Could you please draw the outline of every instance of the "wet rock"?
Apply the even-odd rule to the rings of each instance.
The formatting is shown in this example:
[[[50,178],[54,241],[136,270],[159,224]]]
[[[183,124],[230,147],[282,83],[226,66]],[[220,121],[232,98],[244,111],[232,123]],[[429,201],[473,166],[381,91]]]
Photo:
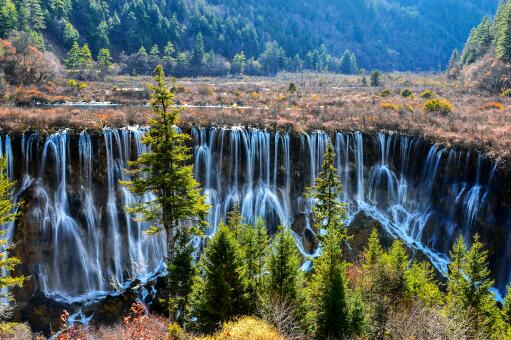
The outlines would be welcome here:
[[[363,212],[359,212],[353,218],[351,223],[348,227],[348,233],[351,237],[346,246],[344,252],[349,262],[354,262],[358,260],[367,244],[369,236],[373,229],[377,229],[381,243],[384,248],[389,248],[394,240],[394,237],[388,233],[379,221],[369,216]]]
[[[302,242],[303,246],[306,252],[310,254],[313,253],[318,246],[318,240],[316,236],[313,231],[309,229],[305,229],[304,233],[303,231]]]
[[[298,213],[300,214],[296,214],[293,222],[291,226],[292,230],[298,234],[298,235],[302,235],[304,232],[307,224],[306,217],[304,213]]]

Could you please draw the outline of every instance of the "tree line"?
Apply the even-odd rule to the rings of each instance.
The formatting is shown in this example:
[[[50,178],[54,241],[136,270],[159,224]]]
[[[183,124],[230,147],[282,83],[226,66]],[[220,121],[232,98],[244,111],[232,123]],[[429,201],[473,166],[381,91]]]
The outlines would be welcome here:
[[[448,70],[454,73],[460,69],[475,62],[487,54],[495,55],[498,59],[506,63],[511,63],[511,2],[506,0],[499,3],[495,17],[491,18],[487,16],[475,27],[471,31],[467,41],[461,53],[456,48],[452,54],[448,66]]]
[[[76,40],[67,54],[65,64],[70,73],[85,78],[92,78],[117,73],[133,75],[150,75],[157,65],[162,65],[165,71],[175,76],[221,76],[230,74],[241,75],[274,75],[281,71],[298,72],[306,70],[318,72],[335,72],[345,74],[358,74],[359,70],[355,54],[347,49],[340,58],[335,57],[328,53],[324,45],[317,49],[309,51],[303,60],[298,54],[293,57],[288,57],[283,49],[275,42],[266,43],[263,53],[257,58],[247,58],[244,51],[237,52],[231,61],[211,51],[206,52],[203,37],[200,33],[196,36],[192,51],[179,52],[170,40],[162,49],[156,44],[147,49],[142,45],[136,53],[128,55],[122,53],[119,57],[118,63],[114,64],[110,50],[103,48],[99,51],[95,61],[88,45],[84,43],[81,47]]]
[[[421,0],[411,4],[405,0],[394,1],[388,6],[345,0],[335,1],[319,0],[312,4],[287,0],[259,1],[211,0],[207,1],[167,0],[92,1],[54,0],[0,0],[0,38],[4,38],[14,30],[29,32],[42,48],[45,40],[50,41],[59,49],[69,50],[77,40],[81,45],[87,43],[95,57],[101,49],[108,48],[117,62],[122,53],[132,55],[143,46],[149,51],[155,44],[162,50],[170,40],[177,51],[191,54],[198,36],[202,35],[206,52],[211,52],[231,62],[236,54],[243,51],[247,59],[258,60],[270,43],[275,42],[282,47],[289,60],[298,55],[304,63],[310,62],[308,69],[324,67],[316,58],[323,53],[320,47],[323,43],[331,55],[340,59],[347,48],[356,54],[360,65],[368,69],[431,70],[446,63],[449,51],[464,40],[470,27],[492,8],[492,0],[475,1],[471,0],[447,0],[440,4],[433,4],[429,1]],[[427,48],[433,41],[436,48]],[[445,17],[450,19],[447,27]],[[457,16],[451,13],[464,13]]]
[[[168,244],[166,302],[169,320],[176,325],[196,332],[211,333],[222,323],[242,315],[259,315],[274,324],[280,332],[291,337],[343,339],[358,336],[373,338],[395,337],[399,338],[498,339],[511,336],[511,292],[507,296],[502,306],[497,303],[491,289],[494,283],[488,268],[488,254],[476,234],[469,247],[461,235],[452,247],[447,282],[440,284],[430,263],[411,260],[403,241],[395,240],[389,249],[382,248],[377,231],[373,230],[360,260],[350,264],[343,253],[350,239],[345,222],[345,205],[337,201],[342,189],[335,166],[335,151],[330,143],[327,147],[321,171],[314,185],[307,190],[307,196],[314,201],[312,226],[319,236],[320,256],[309,260],[312,269],[302,270],[303,260],[290,229],[280,226],[274,235],[269,235],[262,219],[254,225],[245,224],[239,211],[235,206],[211,238],[204,238],[205,246],[197,262],[194,257],[193,237],[201,236],[208,207],[192,174],[192,166],[188,164],[190,150],[186,143],[191,138],[175,128],[179,121],[179,109],[172,108],[173,93],[166,87],[163,66],[157,66],[154,77],[152,104],[155,115],[143,140],[151,149],[132,164],[130,171],[135,180],[124,183],[130,191],[141,196],[149,192],[157,193],[155,199],[130,206],[129,211],[139,220],[151,222],[150,235],[165,230]]]

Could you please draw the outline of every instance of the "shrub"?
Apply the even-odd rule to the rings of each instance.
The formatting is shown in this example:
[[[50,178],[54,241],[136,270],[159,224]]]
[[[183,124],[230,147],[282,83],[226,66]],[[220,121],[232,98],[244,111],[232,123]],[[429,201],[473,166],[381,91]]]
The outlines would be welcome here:
[[[384,102],[380,104],[380,107],[385,110],[399,111],[399,109],[402,107],[399,105],[394,103],[388,102]]]
[[[444,99],[428,99],[424,104],[424,110],[428,112],[442,115],[446,116],[453,112],[453,107],[452,105],[448,100]]]
[[[11,99],[13,100],[16,105],[24,106],[33,105],[37,103],[50,103],[51,99],[44,93],[35,88],[27,88],[19,86],[14,94]]]
[[[198,90],[199,94],[206,96],[211,96],[213,93],[214,92],[211,86],[207,84],[201,84]]]
[[[398,112],[401,118],[409,114],[414,112],[414,108],[410,105],[404,105],[399,108]]]
[[[401,89],[400,95],[403,97],[407,98],[412,96],[413,94],[411,90],[409,89],[403,89],[402,91]]]
[[[434,93],[431,90],[427,89],[423,91],[420,95],[421,98],[425,99],[429,99],[434,97]]]
[[[288,92],[291,94],[294,94],[297,90],[296,85],[294,83],[290,83],[288,88]]]
[[[501,96],[504,97],[511,97],[511,88],[509,88],[505,89],[503,92],[502,90]]]
[[[0,339],[5,340],[18,340],[33,339],[35,338],[30,328],[27,324],[15,323],[9,323],[7,324],[3,324],[0,331]]]
[[[204,340],[217,340],[240,339],[263,340],[274,340],[283,339],[284,337],[276,331],[274,327],[264,321],[248,316],[246,317],[242,317],[235,321],[224,323],[220,331],[216,334],[214,336],[201,338]]]
[[[490,102],[485,104],[481,106],[480,105],[480,109],[487,110],[502,110],[504,109],[504,105],[502,103],[498,102]]]
[[[381,92],[380,96],[381,94],[381,97],[386,98],[386,97],[390,97],[391,95],[392,94],[390,89],[385,89]]]
[[[381,71],[380,73],[377,69],[376,71],[373,71],[370,76],[370,84],[373,88],[374,87],[380,86],[381,79],[380,81],[381,75]]]

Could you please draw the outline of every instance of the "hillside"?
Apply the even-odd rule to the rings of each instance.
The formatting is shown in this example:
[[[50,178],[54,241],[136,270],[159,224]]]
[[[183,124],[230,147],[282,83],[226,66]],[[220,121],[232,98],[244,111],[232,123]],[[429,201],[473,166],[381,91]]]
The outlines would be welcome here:
[[[446,64],[451,51],[456,47],[460,47],[471,29],[482,17],[495,11],[497,0],[431,1],[393,0],[389,1],[379,0],[300,1],[280,0],[207,0],[143,0],[131,1],[108,0],[104,1],[52,0],[1,0],[0,21],[0,36],[5,36],[11,30],[29,30],[40,36],[40,32],[62,50],[69,49],[76,38],[81,43],[88,43],[95,58],[101,48],[110,48],[117,60],[121,52],[129,54],[136,52],[143,45],[148,51],[155,43],[161,51],[170,40],[177,51],[191,51],[199,33],[204,36],[205,50],[212,51],[230,60],[240,51],[244,51],[247,57],[258,58],[265,49],[265,43],[276,40],[288,57],[300,56],[294,62],[311,63],[306,54],[324,44],[329,53],[339,58],[347,48],[355,53],[359,66],[366,69],[401,70],[435,70]]]

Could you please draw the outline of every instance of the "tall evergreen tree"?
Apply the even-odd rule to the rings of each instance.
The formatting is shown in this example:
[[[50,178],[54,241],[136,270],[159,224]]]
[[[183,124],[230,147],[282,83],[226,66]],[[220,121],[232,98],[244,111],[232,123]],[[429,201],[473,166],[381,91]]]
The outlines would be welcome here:
[[[92,54],[88,45],[84,44],[80,50],[79,55],[80,65],[79,63],[79,68],[83,70],[87,69],[92,67],[93,61]]]
[[[191,305],[191,316],[196,318],[196,323],[200,331],[210,332],[215,330],[221,322],[229,320],[238,315],[242,315],[248,311],[247,294],[246,289],[247,285],[240,250],[232,231],[222,223],[213,237],[207,244],[199,263],[197,276],[194,281]]]
[[[344,222],[346,217],[345,204],[341,203],[338,198],[342,192],[342,186],[339,180],[335,166],[335,152],[331,143],[328,143],[323,160],[322,171],[316,179],[314,186],[308,189],[307,196],[315,201],[313,209],[314,215],[314,227],[316,231],[323,229],[333,228],[338,230],[345,239],[347,231]]]
[[[175,245],[167,267],[168,273],[168,285],[167,290],[169,294],[168,308],[173,320],[177,321],[181,326],[190,321],[188,317],[188,310],[190,295],[192,291],[193,281],[195,275],[195,271],[193,255],[194,249],[188,228],[181,228],[177,233]]]
[[[205,50],[204,41],[202,33],[198,33],[196,37],[191,57],[191,64],[194,66],[201,66],[204,64],[205,56]]]
[[[507,337],[511,338],[511,285],[507,285],[507,292],[506,296],[504,300],[502,311],[502,318],[505,323],[507,327],[506,333]]]
[[[241,74],[243,74],[244,73],[247,61],[245,54],[243,51],[242,51],[234,55],[233,62],[234,73],[235,72]]]
[[[71,70],[75,70],[78,69],[81,63],[81,49],[77,41],[75,40],[71,48],[68,52],[65,62],[66,67]]]
[[[109,72],[112,67],[112,58],[109,50],[105,48],[104,48],[99,51],[97,59],[98,63],[98,68],[101,74],[104,75]]]
[[[492,21],[486,16],[479,25],[472,30],[467,41],[460,58],[460,63],[465,66],[474,62],[489,51],[490,47],[492,46],[493,36]]]
[[[448,66],[448,70],[452,70],[456,68],[458,64],[460,56],[457,48],[456,47],[453,51],[449,60]]]
[[[505,62],[511,62],[511,4],[509,1],[500,5],[495,22],[495,29],[496,39],[495,48],[496,54],[498,58]]]
[[[348,236],[344,225],[345,213],[345,207],[337,199],[341,192],[341,185],[334,166],[335,154],[333,147],[329,142],[323,161],[322,171],[316,181],[314,186],[310,188],[308,194],[315,202],[313,209],[315,218],[314,226],[317,231],[324,229],[327,233],[320,238],[322,250],[322,255],[313,262],[315,270],[313,275],[309,294],[316,318],[316,337],[321,338],[331,338],[340,339],[346,337],[349,333],[351,328],[349,324],[349,313],[347,303],[347,290],[345,268],[345,262],[342,255],[341,246]]]
[[[248,285],[247,289],[248,291],[249,307],[251,312],[256,312],[261,303],[263,291],[263,278],[265,267],[266,254],[268,253],[269,241],[265,224],[263,219],[259,218],[254,226],[243,224],[239,240],[242,253],[242,258],[245,268],[245,273],[247,277]]]
[[[13,246],[8,239],[2,238],[0,241],[0,269],[3,273],[0,279],[0,317],[5,318],[11,316],[13,296],[10,294],[9,289],[22,286],[24,282],[25,278],[21,276],[13,276],[9,274],[20,263],[19,259],[10,255]],[[6,159],[2,158],[0,161],[0,225],[4,231],[8,223],[13,223],[17,216],[15,212],[19,204],[13,202],[12,197],[15,183],[10,180],[7,174]],[[2,322],[0,325],[0,331],[4,331],[9,330],[11,324]],[[6,234],[1,230],[0,235],[3,238]]]
[[[490,277],[490,272],[488,268],[488,252],[484,248],[477,235],[475,234],[471,248],[467,248],[461,236],[457,240],[450,253],[451,259],[449,266],[448,282],[446,302],[446,311],[451,317],[462,320],[470,318],[472,327],[472,336],[482,335],[490,339],[495,332],[495,328],[500,326],[501,322],[493,294],[489,291],[493,285],[493,281]]]
[[[160,51],[158,45],[154,44],[156,45],[153,45],[150,51],[150,55],[153,57],[159,57],[160,53]]]
[[[350,50],[345,50],[340,60],[340,72],[343,74],[355,74],[358,72],[358,68],[355,54],[349,51]]]
[[[0,0],[0,37],[5,37],[9,33],[15,29],[17,24],[18,18],[18,13],[15,4],[10,0]]]
[[[190,137],[182,133],[175,128],[179,121],[180,110],[171,108],[174,101],[174,95],[166,86],[163,68],[159,64],[154,71],[154,80],[156,84],[149,86],[153,92],[151,103],[154,115],[149,121],[150,130],[142,137],[142,142],[150,147],[150,151],[143,154],[135,161],[130,164],[133,169],[129,171],[133,176],[133,180],[124,183],[130,191],[137,195],[142,196],[148,193],[155,193],[155,198],[151,200],[134,204],[127,209],[139,220],[152,222],[152,226],[148,232],[152,234],[165,231],[167,238],[167,261],[171,264],[173,260],[175,235],[181,222],[183,226],[189,225],[201,227],[206,224],[205,218],[209,208],[205,202],[204,196],[200,193],[199,185],[193,177],[192,166],[186,164],[191,158],[190,149],[186,144]]]
[[[163,59],[167,61],[173,61],[176,51],[174,46],[171,41],[168,41],[164,49],[163,55]]]
[[[293,304],[298,302],[300,297],[300,285],[301,275],[299,267],[300,265],[300,257],[294,240],[290,232],[285,227],[279,227],[279,231],[275,235],[272,241],[268,258],[268,270],[267,291],[272,299],[279,299],[288,303]]]
[[[79,37],[79,33],[78,32],[70,22],[64,19],[64,23],[62,35],[66,48],[71,48],[76,41],[77,41]]]

